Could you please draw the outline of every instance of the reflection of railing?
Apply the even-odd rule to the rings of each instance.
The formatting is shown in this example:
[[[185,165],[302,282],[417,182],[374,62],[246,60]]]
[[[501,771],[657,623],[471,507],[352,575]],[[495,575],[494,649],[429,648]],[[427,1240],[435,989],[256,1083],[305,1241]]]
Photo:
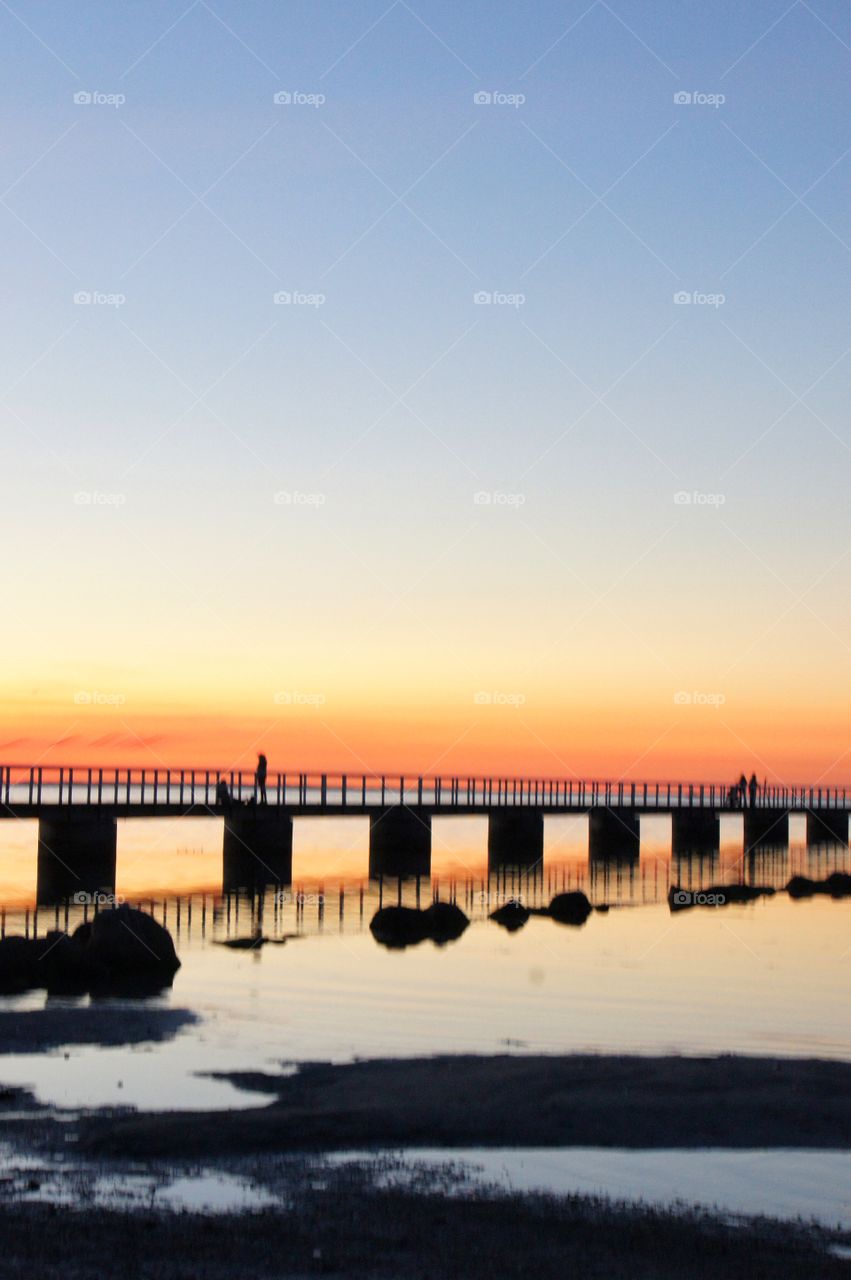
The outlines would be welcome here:
[[[728,784],[708,783],[604,781],[533,778],[423,777],[275,772],[267,775],[264,786],[267,803],[289,809],[354,812],[401,804],[441,810],[489,810],[502,807],[533,807],[540,810],[581,811],[598,807],[669,811],[675,809],[735,809],[735,794]],[[75,805],[160,809],[201,808],[221,810],[225,784],[230,802],[244,803],[260,796],[254,771],[191,770],[0,765],[0,803],[11,808]],[[753,807],[792,810],[849,810],[848,787],[764,786],[755,792]]]
[[[261,932],[276,939],[290,934],[361,933],[379,907],[393,905],[426,907],[435,900],[456,902],[472,920],[483,920],[507,901],[519,900],[531,907],[546,906],[557,893],[582,889],[593,903],[634,907],[666,903],[669,889],[675,885],[690,892],[734,882],[782,889],[792,875],[801,874],[820,881],[835,871],[851,871],[851,852],[846,845],[764,847],[755,858],[738,855],[730,861],[718,854],[617,860],[590,865],[584,860],[566,859],[545,867],[505,867],[480,875],[419,877],[354,880],[331,887],[315,880],[253,892],[197,892],[176,896],[130,896],[127,903],[147,911],[173,932],[178,941],[204,940],[217,942]],[[100,909],[99,897],[120,902],[111,895],[91,895],[91,905],[80,904],[79,898],[40,908],[0,908],[0,936],[17,933],[35,937],[52,929],[71,931]]]

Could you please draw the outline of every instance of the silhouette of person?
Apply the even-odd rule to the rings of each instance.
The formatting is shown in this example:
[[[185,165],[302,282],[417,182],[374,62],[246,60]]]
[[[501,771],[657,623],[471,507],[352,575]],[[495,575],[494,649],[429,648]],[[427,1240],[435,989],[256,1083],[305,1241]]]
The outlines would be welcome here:
[[[738,786],[740,798],[740,807],[744,808],[747,804],[748,786],[747,779],[743,772],[739,780]]]
[[[218,781],[216,792],[216,796],[217,804],[222,807],[227,811],[231,810],[232,799],[229,787],[227,781],[223,778]]]
[[[735,783],[728,788],[728,805],[730,809],[734,809],[738,808],[738,788]]]
[[[258,760],[255,777],[256,789],[259,794],[260,803],[267,804],[266,782],[267,776],[267,757],[261,752],[258,756]]]
[[[755,807],[759,789],[759,785],[757,777],[754,771],[748,785],[750,804],[751,807]]]

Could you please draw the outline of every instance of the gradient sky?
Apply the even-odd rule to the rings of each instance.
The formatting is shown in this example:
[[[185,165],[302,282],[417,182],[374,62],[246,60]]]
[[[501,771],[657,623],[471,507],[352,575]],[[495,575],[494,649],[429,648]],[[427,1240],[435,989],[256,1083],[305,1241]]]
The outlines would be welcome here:
[[[6,761],[250,765],[260,744],[275,768],[727,777],[744,767],[778,779],[847,781],[849,769],[849,406],[851,242],[851,10],[834,0],[505,3],[148,2],[143,6],[35,1],[2,6],[4,143],[0,164],[4,296],[0,460],[3,601],[0,754]]]

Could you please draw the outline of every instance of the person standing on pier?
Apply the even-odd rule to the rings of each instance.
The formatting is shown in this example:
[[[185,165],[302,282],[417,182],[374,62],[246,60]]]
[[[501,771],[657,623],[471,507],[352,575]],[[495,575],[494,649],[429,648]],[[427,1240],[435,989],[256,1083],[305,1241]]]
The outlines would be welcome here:
[[[744,809],[747,805],[748,791],[748,786],[747,779],[744,773],[740,777],[738,785],[740,800],[740,807]]]
[[[757,777],[754,771],[748,784],[750,807],[755,807],[759,790],[759,785]]]
[[[267,778],[267,759],[264,753],[259,753],[255,777],[256,790],[260,803],[267,804],[266,780]]]

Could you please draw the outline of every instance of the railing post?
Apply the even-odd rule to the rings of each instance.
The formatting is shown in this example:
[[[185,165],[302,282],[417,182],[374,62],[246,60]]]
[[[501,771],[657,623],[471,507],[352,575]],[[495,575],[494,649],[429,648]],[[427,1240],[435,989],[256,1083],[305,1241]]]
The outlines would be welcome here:
[[[324,809],[327,802],[327,774],[321,774],[321,804]]]
[[[341,803],[344,808],[347,802],[347,783],[346,776],[344,773],[341,777]]]
[[[179,794],[180,800],[180,804],[183,805],[184,801],[184,787],[185,783],[184,776],[184,771],[182,768],[180,771],[180,778],[179,785],[180,789]]]
[[[63,802],[64,782],[64,770],[60,765],[59,776],[59,795],[58,802],[61,806]]]

